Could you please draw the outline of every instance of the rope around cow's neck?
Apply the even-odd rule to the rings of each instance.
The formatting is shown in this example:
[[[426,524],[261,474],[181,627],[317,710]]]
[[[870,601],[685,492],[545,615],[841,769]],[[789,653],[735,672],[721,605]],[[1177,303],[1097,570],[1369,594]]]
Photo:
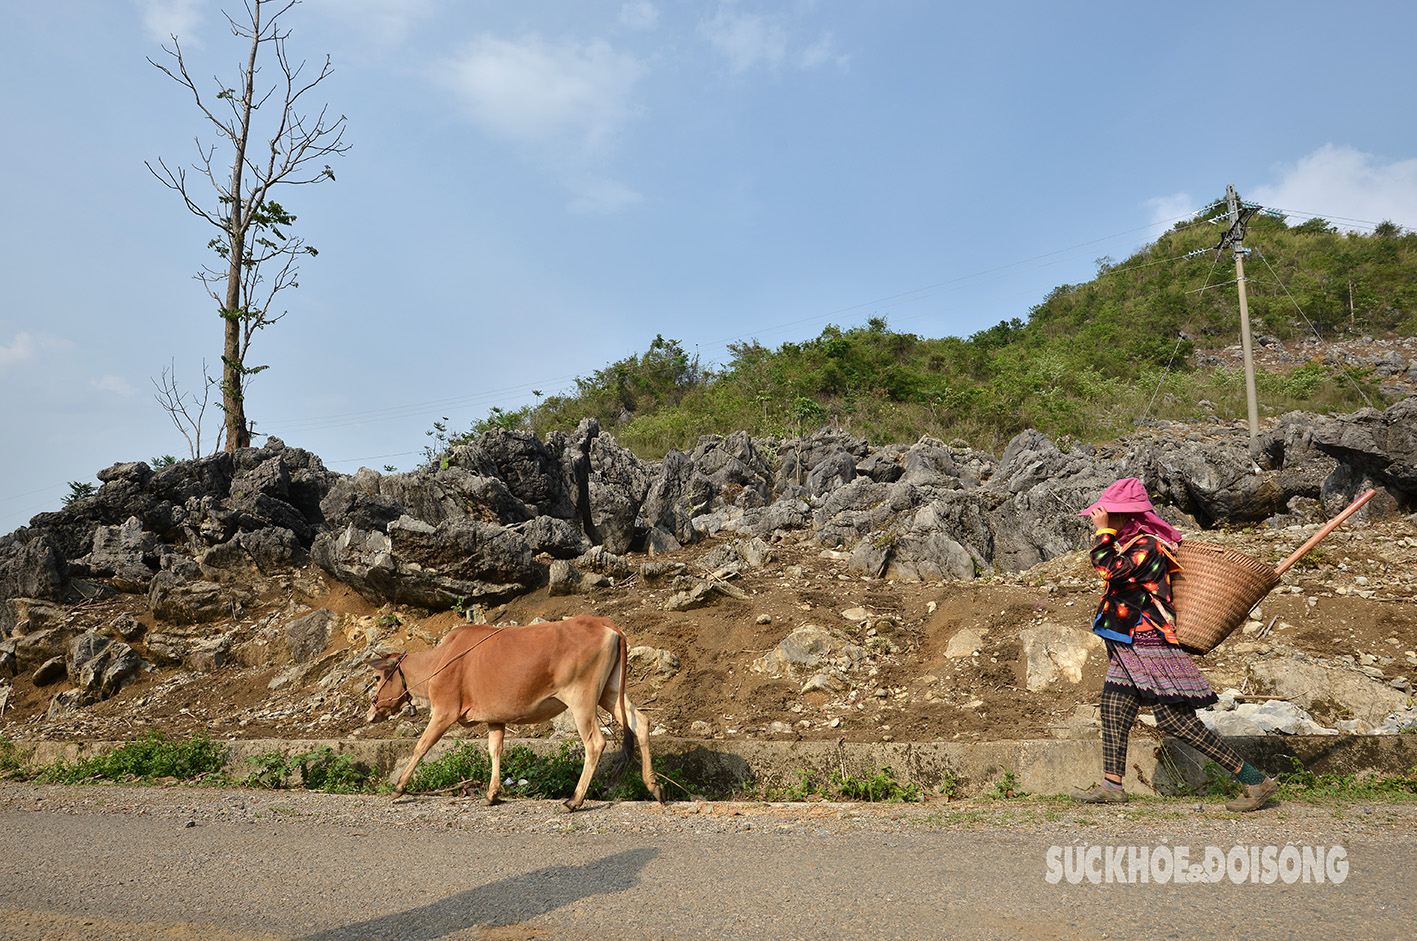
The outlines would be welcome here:
[[[403,661],[408,655],[408,651],[403,651],[394,665],[404,686],[403,693],[391,700],[376,700],[375,705],[379,706],[383,703],[392,702],[395,707],[406,701],[413,709],[416,716],[416,704],[414,704],[410,685],[401,665]],[[470,653],[483,643],[505,630],[507,626],[498,627],[463,651],[448,659],[435,671],[414,685],[424,685],[454,662]]]

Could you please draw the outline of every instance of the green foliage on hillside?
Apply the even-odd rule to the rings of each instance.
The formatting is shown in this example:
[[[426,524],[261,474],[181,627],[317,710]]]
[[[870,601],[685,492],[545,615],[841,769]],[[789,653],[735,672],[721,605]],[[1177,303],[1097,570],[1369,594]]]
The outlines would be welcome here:
[[[649,348],[577,380],[574,393],[552,396],[512,411],[496,410],[460,435],[441,422],[430,433],[438,447],[425,449],[430,462],[448,445],[471,441],[490,429],[572,430],[582,418],[594,417],[624,445],[648,458],[691,447],[699,436],[745,430],[757,435],[795,435],[829,423],[877,443],[912,442],[924,434],[993,451],[1026,427],[1052,436],[1102,442],[1133,430],[1140,419],[1243,419],[1246,411],[1243,375],[1239,369],[1196,368],[1196,351],[1235,346],[1240,332],[1233,255],[1215,250],[1225,227],[1202,219],[1182,222],[1124,262],[1100,259],[1098,276],[1085,284],[1059,286],[1027,313],[965,338],[928,338],[892,331],[881,316],[849,329],[829,324],[818,337],[772,349],[752,341],[730,345],[731,360],[711,370],[685,352],[678,341],[656,336]],[[1322,218],[1292,226],[1263,214],[1251,220],[1245,242],[1248,303],[1253,334],[1332,341],[1365,334],[1380,337],[1417,334],[1417,236],[1386,221],[1370,235],[1341,233]],[[1263,411],[1348,411],[1381,398],[1370,375],[1337,371],[1317,360],[1295,365],[1288,373],[1261,372],[1256,378]]]

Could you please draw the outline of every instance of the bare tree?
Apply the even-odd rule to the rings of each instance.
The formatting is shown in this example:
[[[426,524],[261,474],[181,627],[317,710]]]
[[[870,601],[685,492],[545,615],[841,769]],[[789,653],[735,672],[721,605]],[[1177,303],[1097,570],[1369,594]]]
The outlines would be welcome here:
[[[175,362],[163,370],[161,381],[151,380],[157,391],[154,396],[159,405],[166,411],[174,424],[187,441],[190,457],[194,459],[202,456],[202,439],[203,420],[209,403],[211,388],[218,382],[207,374],[207,363],[203,359],[203,394],[199,400],[195,393],[181,393],[176,377]]]
[[[234,89],[214,76],[215,91],[205,95],[190,74],[176,35],[164,50],[172,63],[149,62],[190,91],[200,112],[214,128],[218,143],[205,144],[197,137],[198,160],[190,168],[214,190],[216,205],[203,205],[189,187],[187,168],[146,164],[158,180],[181,196],[189,211],[214,226],[221,233],[207,244],[221,260],[196,274],[218,306],[224,325],[221,389],[226,451],[251,445],[251,427],[245,412],[245,395],[249,378],[268,367],[247,365],[247,356],[255,332],[285,316],[272,310],[277,293],[297,286],[298,260],[317,251],[289,231],[297,218],[271,196],[277,185],[305,185],[335,178],[326,159],[348,151],[343,139],[345,116],[332,121],[325,105],[312,115],[301,112],[302,99],[332,73],[329,56],[316,76],[302,76],[306,63],[293,64],[286,51],[289,30],[281,30],[280,20],[299,0],[243,0],[247,19],[239,21],[224,12],[233,35],[250,43],[248,58]],[[274,80],[259,87],[259,62],[273,59],[277,65]],[[276,108],[260,122],[262,108]]]

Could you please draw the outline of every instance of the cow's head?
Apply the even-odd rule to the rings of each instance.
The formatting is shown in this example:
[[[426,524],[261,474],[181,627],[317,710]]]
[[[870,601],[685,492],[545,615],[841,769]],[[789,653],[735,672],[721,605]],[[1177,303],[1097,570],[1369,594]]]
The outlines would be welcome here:
[[[369,713],[366,720],[371,723],[376,722],[401,712],[406,706],[416,713],[416,709],[402,665],[406,652],[387,654],[370,663],[377,675]]]

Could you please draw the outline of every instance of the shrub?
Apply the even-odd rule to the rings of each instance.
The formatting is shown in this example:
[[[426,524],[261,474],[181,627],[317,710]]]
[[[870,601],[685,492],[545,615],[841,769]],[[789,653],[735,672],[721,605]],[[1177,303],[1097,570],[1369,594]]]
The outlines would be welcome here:
[[[293,759],[299,770],[301,782],[306,789],[336,794],[377,791],[381,786],[380,778],[374,769],[346,754],[336,754],[330,746],[323,746],[317,750],[300,754]]]
[[[770,789],[763,795],[769,799],[795,801],[803,801],[820,799],[871,802],[916,802],[924,799],[924,793],[917,784],[898,782],[891,767],[883,767],[872,771],[864,777],[855,777],[843,771],[833,771],[824,780],[813,771],[799,770],[797,784],[781,789]]]
[[[1417,794],[1417,767],[1410,768],[1405,774],[1393,775],[1376,774],[1359,776],[1311,772],[1297,757],[1289,756],[1292,770],[1276,775],[1284,790],[1296,797],[1353,799],[1362,800],[1409,798]]]
[[[227,758],[227,749],[204,733],[199,734],[186,741],[169,741],[160,732],[151,732],[145,737],[96,756],[70,763],[62,759],[41,771],[38,778],[54,783],[74,784],[90,781],[147,781],[164,778],[187,781],[222,772]]]
[[[0,736],[0,778],[22,779],[28,776],[28,761],[34,750],[21,748],[7,736]]]
[[[503,751],[501,770],[504,795],[534,799],[566,799],[573,795],[584,764],[584,748],[564,740],[555,754],[541,756],[525,745],[512,746]],[[489,756],[481,746],[464,742],[437,760],[420,764],[407,789],[413,793],[452,789],[467,782],[482,790],[488,784],[491,770]],[[592,784],[587,796],[600,800],[652,800],[635,764],[624,769],[620,781],[612,785],[599,774]],[[661,782],[686,795],[691,788],[682,778],[659,767],[659,759],[654,759],[655,771]],[[607,749],[600,766],[604,770],[621,757],[618,749]]]

